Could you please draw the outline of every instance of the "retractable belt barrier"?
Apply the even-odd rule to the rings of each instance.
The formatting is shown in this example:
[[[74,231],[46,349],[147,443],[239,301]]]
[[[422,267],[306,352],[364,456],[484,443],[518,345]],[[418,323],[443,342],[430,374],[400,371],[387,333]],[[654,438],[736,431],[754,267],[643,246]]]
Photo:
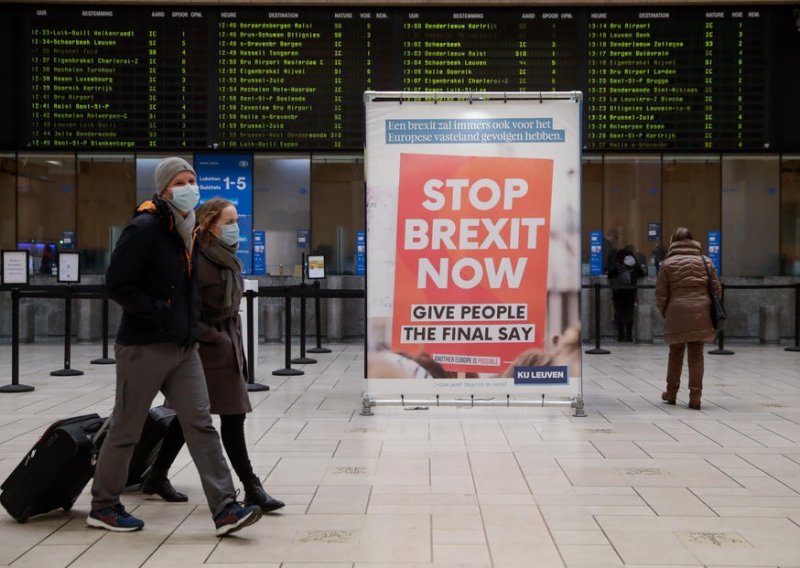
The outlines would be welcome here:
[[[322,348],[321,340],[320,298],[365,298],[364,290],[352,289],[321,289],[319,283],[288,286],[263,286],[256,292],[251,290],[245,292],[248,321],[246,339],[250,356],[247,361],[248,381],[248,391],[270,390],[268,386],[255,382],[254,362],[257,355],[253,327],[254,318],[253,297],[285,297],[285,367],[272,373],[276,375],[303,375],[303,370],[291,368],[291,364],[313,364],[315,360],[306,357],[305,341],[306,299],[313,296],[315,303],[315,317],[316,348],[311,352],[320,353],[329,353],[330,349]],[[98,299],[102,301],[102,357],[92,360],[91,364],[112,364],[116,361],[108,356],[108,325],[109,313],[107,292],[104,285],[68,285],[31,285],[23,287],[7,285],[0,286],[0,292],[11,292],[11,325],[12,339],[11,384],[0,387],[0,392],[28,392],[34,390],[34,386],[19,384],[19,329],[20,321],[19,313],[20,299],[65,299],[64,350],[64,368],[51,372],[53,376],[80,376],[84,372],[71,367],[72,299]],[[300,358],[291,359],[291,337],[292,331],[291,298],[301,298],[300,352]]]
[[[303,370],[292,368],[292,364],[313,364],[317,361],[306,357],[306,352],[326,353],[331,351],[321,346],[320,298],[365,299],[364,289],[321,289],[318,282],[288,286],[261,286],[257,291],[245,291],[248,317],[246,339],[249,353],[255,353],[256,344],[253,331],[253,297],[281,297],[285,299],[285,367],[274,371],[272,375],[285,376],[303,375]],[[33,285],[23,287],[7,285],[0,286],[0,292],[11,292],[11,324],[12,340],[11,384],[0,387],[0,392],[28,392],[34,390],[32,386],[19,383],[19,301],[24,298],[63,298],[65,302],[64,368],[50,373],[54,376],[72,376],[83,375],[82,371],[71,368],[72,299],[98,299],[102,301],[102,357],[91,361],[92,364],[114,364],[114,359],[108,357],[108,297],[104,285],[68,285],[59,286]],[[800,352],[800,283],[790,284],[738,285],[722,285],[722,297],[724,301],[725,290],[750,289],[794,289],[794,344],[784,349],[789,352]],[[593,289],[595,347],[584,352],[588,354],[609,354],[610,351],[601,347],[600,320],[600,290],[612,286],[597,283],[581,285],[583,289]],[[300,328],[300,357],[291,359],[292,298],[300,298],[301,323]],[[306,300],[313,296],[315,303],[315,327],[316,347],[306,350],[305,342]],[[254,356],[247,358],[248,390],[269,390],[268,386],[254,383]],[[725,332],[720,330],[717,334],[717,349],[709,350],[709,354],[731,355],[735,353],[724,346]],[[654,289],[654,285],[617,286],[615,289]]]
[[[800,352],[800,283],[790,284],[737,285],[726,285],[721,282],[721,297],[724,303],[725,290],[748,289],[794,289],[794,345],[785,348],[785,351],[794,352]],[[583,284],[580,288],[594,290],[593,299],[594,310],[593,319],[595,346],[585,351],[586,354],[609,354],[610,351],[601,347],[600,326],[600,289],[612,289],[611,285],[596,282],[591,284]],[[720,329],[717,333],[717,348],[708,351],[709,354],[720,355],[731,355],[736,352],[725,348],[725,331]],[[655,285],[627,285],[623,286],[614,286],[614,290],[628,289],[632,290],[647,289],[654,289]]]

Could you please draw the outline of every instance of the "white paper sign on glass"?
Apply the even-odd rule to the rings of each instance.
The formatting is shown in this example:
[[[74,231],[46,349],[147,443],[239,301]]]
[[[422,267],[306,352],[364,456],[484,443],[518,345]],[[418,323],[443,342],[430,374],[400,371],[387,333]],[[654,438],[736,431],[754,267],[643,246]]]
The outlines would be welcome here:
[[[326,277],[325,262],[324,256],[307,256],[308,270],[308,279],[323,279]]]
[[[28,276],[29,252],[24,250],[4,250],[2,253],[2,284],[8,285],[15,284],[21,284],[26,285],[29,283]]]
[[[58,282],[63,283],[76,283],[80,282],[80,255],[76,252],[60,252],[58,256]]]

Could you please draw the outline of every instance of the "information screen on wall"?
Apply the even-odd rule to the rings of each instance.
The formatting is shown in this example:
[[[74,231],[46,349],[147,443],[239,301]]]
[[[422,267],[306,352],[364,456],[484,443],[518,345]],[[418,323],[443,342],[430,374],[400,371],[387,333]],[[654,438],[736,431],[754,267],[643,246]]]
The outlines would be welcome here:
[[[797,105],[785,102],[798,96],[794,52],[800,53],[800,39],[790,6],[598,8],[390,9],[365,8],[97,6],[0,6],[5,43],[15,44],[1,54],[4,80],[22,86],[19,95],[4,98],[0,121],[6,127],[0,139],[7,149],[122,150],[226,149],[265,150],[363,149],[363,92],[369,90],[404,91],[583,91],[587,97],[582,146],[590,150],[787,150],[784,140],[794,141],[800,115]]]

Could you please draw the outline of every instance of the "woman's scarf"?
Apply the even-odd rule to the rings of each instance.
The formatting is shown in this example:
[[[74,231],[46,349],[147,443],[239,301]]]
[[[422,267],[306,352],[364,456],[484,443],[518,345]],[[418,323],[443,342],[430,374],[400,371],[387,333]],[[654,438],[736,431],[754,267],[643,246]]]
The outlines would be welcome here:
[[[198,241],[201,247],[201,252],[210,260],[222,268],[221,274],[225,285],[223,300],[223,307],[231,307],[234,295],[241,296],[242,292],[242,285],[240,277],[243,265],[236,253],[236,247],[225,245],[212,233],[209,239],[201,238]]]

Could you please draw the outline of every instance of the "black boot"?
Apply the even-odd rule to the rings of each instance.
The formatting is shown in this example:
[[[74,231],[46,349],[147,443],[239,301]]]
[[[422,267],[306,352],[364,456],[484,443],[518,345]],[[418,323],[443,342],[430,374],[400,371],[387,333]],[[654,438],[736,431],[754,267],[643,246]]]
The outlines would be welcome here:
[[[188,502],[188,496],[176,490],[171,484],[164,471],[152,469],[147,475],[142,485],[141,489],[144,494],[149,495],[157,494],[163,499],[168,502]]]
[[[282,501],[275,499],[265,492],[258,476],[254,476],[243,482],[245,494],[245,506],[255,505],[260,507],[263,513],[271,512],[286,506]]]

